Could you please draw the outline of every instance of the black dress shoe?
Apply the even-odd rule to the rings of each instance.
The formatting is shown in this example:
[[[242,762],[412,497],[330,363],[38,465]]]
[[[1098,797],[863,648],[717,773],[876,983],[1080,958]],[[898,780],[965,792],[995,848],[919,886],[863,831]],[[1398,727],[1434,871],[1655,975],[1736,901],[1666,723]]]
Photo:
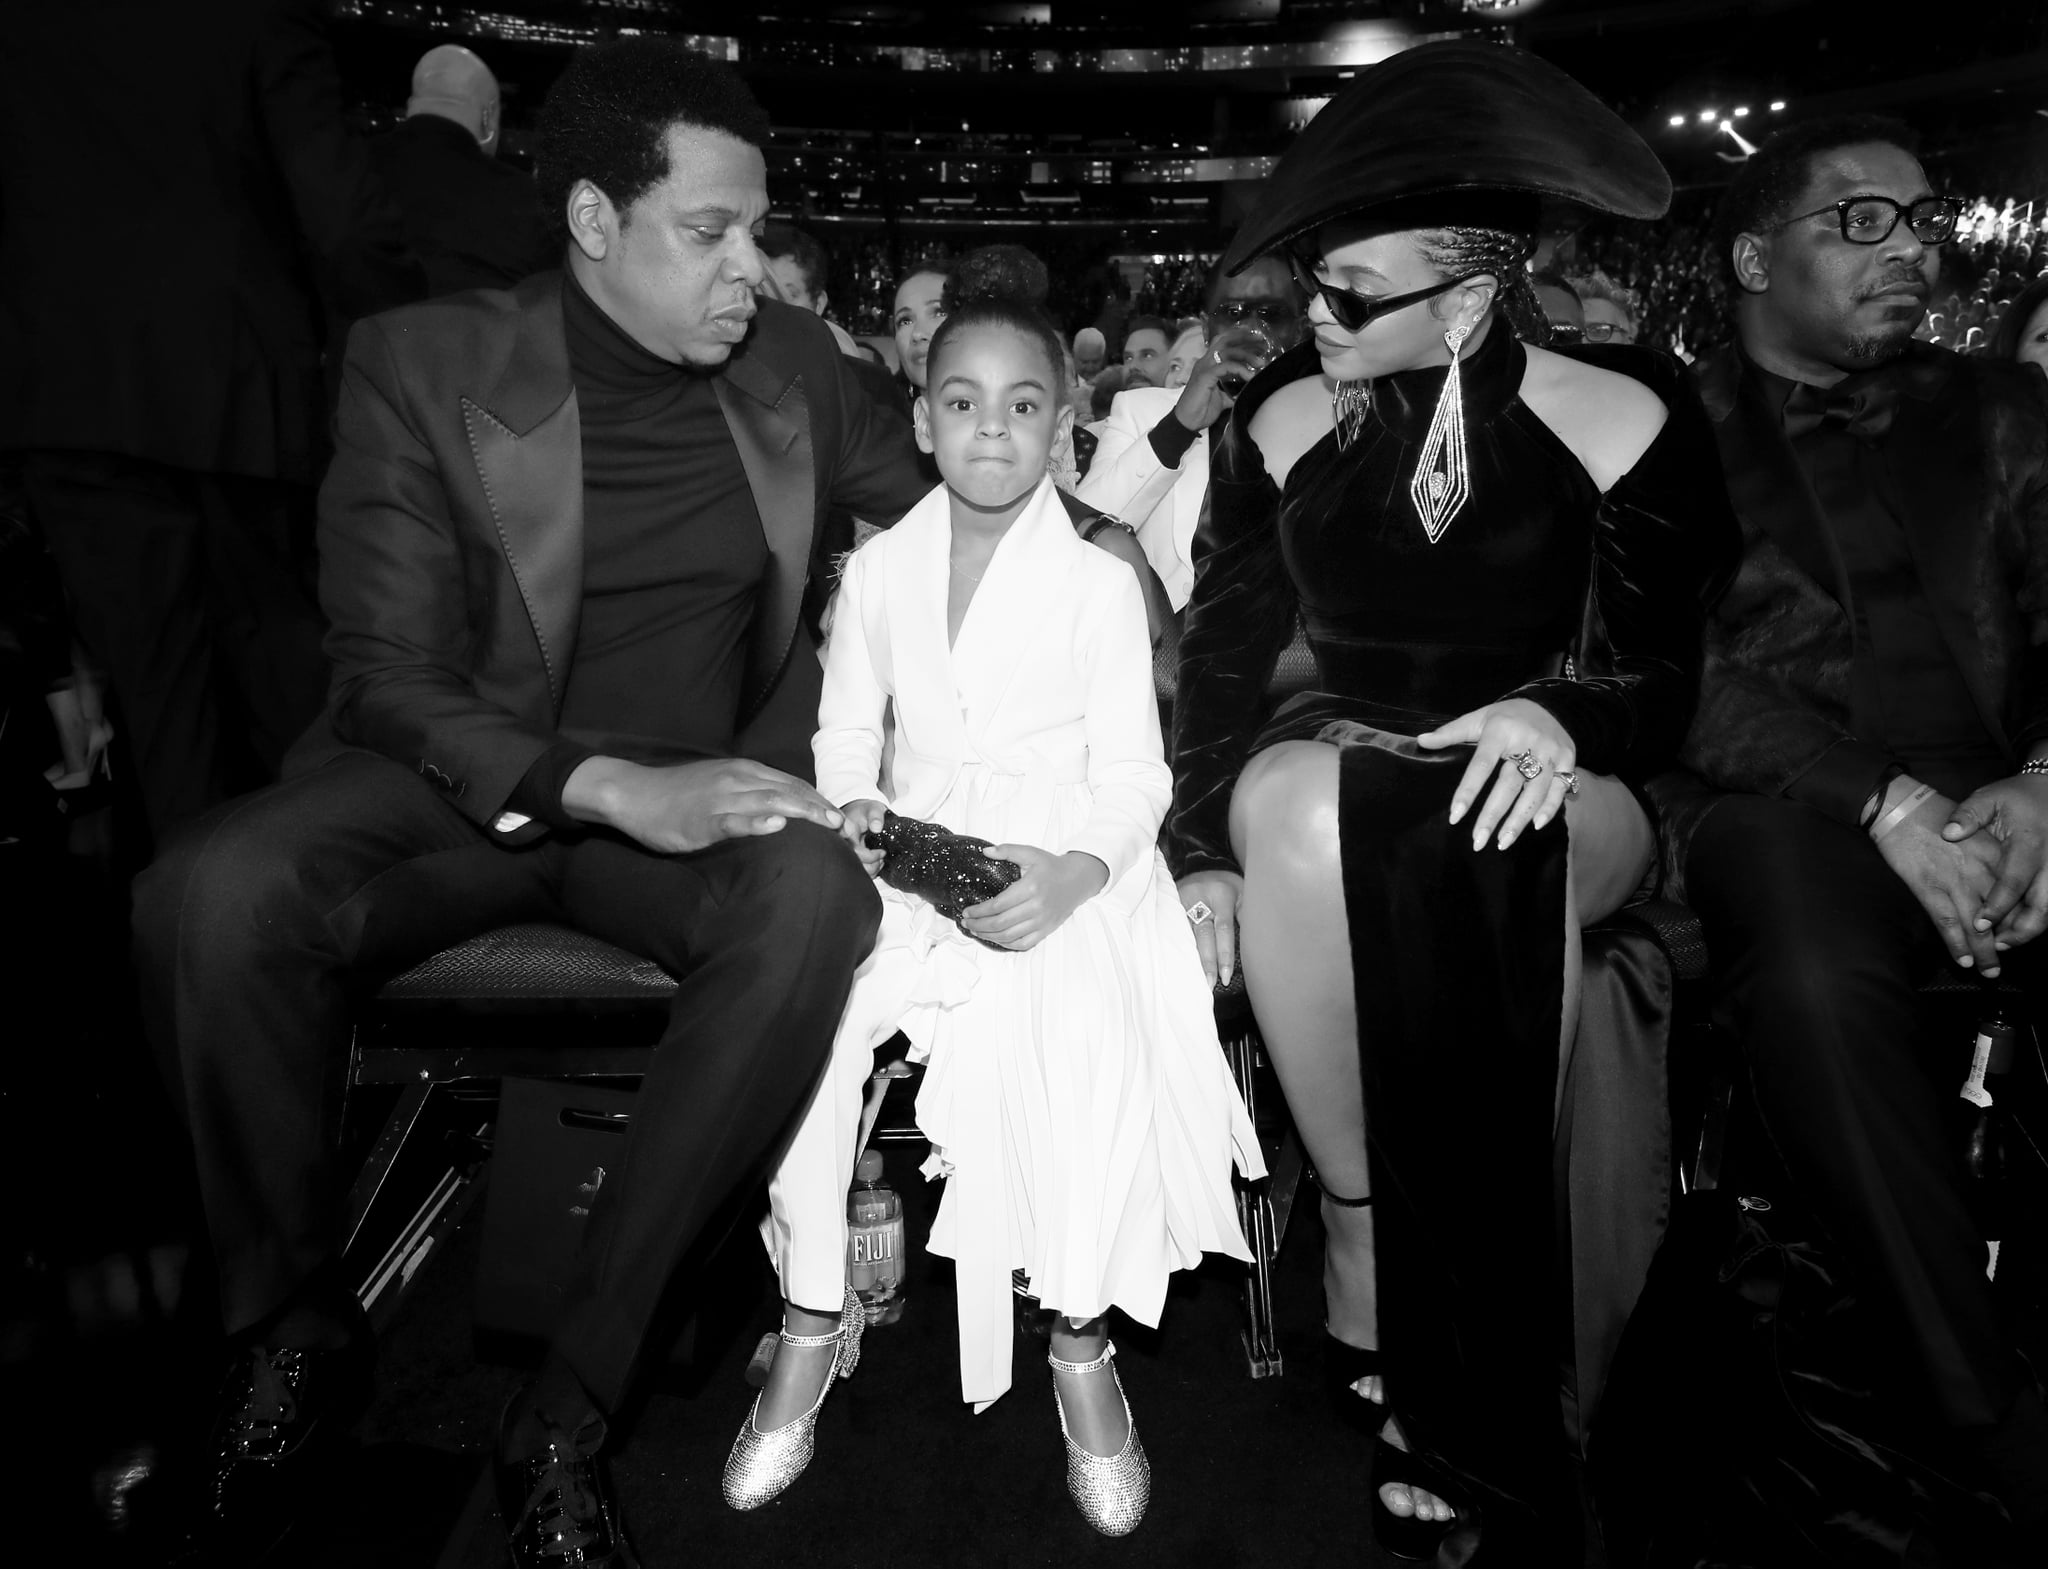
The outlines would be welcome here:
[[[315,1478],[369,1403],[375,1347],[366,1336],[345,1347],[331,1350],[255,1347],[243,1353],[225,1380],[209,1447],[212,1475],[202,1536],[213,1554],[231,1561],[259,1560],[279,1543],[290,1528]]]
[[[513,1569],[640,1569],[625,1536],[606,1465],[598,1453],[605,1432],[602,1420],[592,1420],[572,1431],[549,1430],[544,1447],[521,1458],[505,1458],[502,1446],[494,1467],[497,1496]]]

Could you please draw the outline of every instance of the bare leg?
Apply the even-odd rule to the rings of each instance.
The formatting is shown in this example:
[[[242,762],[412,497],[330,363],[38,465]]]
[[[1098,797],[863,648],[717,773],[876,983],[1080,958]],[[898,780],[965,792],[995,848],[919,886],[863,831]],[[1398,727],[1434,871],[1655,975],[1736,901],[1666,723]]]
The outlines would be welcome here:
[[[1085,1451],[1111,1459],[1123,1451],[1130,1433],[1125,1406],[1109,1368],[1085,1374],[1070,1374],[1055,1369],[1053,1374],[1070,1435]],[[1108,1340],[1106,1320],[1100,1316],[1083,1322],[1062,1316],[1054,1319],[1050,1337],[1051,1355],[1068,1363],[1089,1363],[1103,1356]]]
[[[1318,742],[1291,742],[1261,752],[1246,769],[1233,796],[1232,842],[1246,875],[1239,939],[1254,1013],[1305,1148],[1329,1190],[1354,1199],[1368,1192],[1354,981],[1342,890],[1338,822],[1338,749]],[[1649,824],[1631,794],[1613,779],[1587,774],[1566,815],[1572,835],[1561,1046],[1576,1030],[1580,992],[1580,925],[1616,909],[1639,881],[1653,848]],[[1369,1348],[1378,1344],[1371,1211],[1326,1205],[1325,1281],[1329,1329],[1338,1339]],[[1450,1507],[1427,1493],[1391,1485],[1381,1491],[1391,1513],[1448,1520]],[[1398,1428],[1390,1421],[1385,1436],[1402,1446]]]
[[[783,1343],[776,1346],[776,1354],[760,1396],[755,1422],[758,1432],[772,1432],[807,1412],[817,1401],[823,1385],[831,1376],[838,1350],[836,1343],[813,1347],[799,1347]],[[830,1335],[841,1327],[840,1313],[829,1314],[785,1303],[783,1328],[793,1336]]]
[[[1291,742],[1263,751],[1249,764],[1233,796],[1232,837],[1247,879],[1240,914],[1240,943],[1250,996],[1269,1055],[1310,1160],[1327,1191],[1352,1200],[1369,1194],[1351,962],[1338,858],[1338,750],[1320,742]],[[1371,1209],[1322,1205],[1327,1237],[1324,1265],[1327,1328],[1340,1341],[1368,1349],[1377,1345]]]

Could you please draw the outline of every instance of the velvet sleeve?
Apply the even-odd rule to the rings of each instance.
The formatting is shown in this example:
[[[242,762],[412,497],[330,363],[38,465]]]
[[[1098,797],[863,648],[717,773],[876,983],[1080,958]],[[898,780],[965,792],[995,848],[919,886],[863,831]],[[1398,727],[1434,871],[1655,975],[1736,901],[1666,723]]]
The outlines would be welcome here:
[[[1698,699],[1706,612],[1727,582],[1739,555],[1739,535],[1711,426],[1690,380],[1656,355],[1632,356],[1626,368],[1665,401],[1668,420],[1635,466],[1602,496],[1595,523],[1591,584],[1572,674],[1533,681],[1507,695],[1537,702],[1555,716],[1574,739],[1577,767],[1638,780],[1671,765],[1686,735]]]
[[[1280,547],[1277,523],[1280,497],[1248,432],[1248,414],[1242,404],[1216,441],[1206,517],[1195,543],[1196,573],[1180,646],[1173,728],[1174,795],[1166,829],[1166,855],[1176,877],[1210,869],[1238,870],[1229,842],[1228,821],[1231,796],[1262,718],[1265,693],[1278,659],[1294,634],[1299,602]]]

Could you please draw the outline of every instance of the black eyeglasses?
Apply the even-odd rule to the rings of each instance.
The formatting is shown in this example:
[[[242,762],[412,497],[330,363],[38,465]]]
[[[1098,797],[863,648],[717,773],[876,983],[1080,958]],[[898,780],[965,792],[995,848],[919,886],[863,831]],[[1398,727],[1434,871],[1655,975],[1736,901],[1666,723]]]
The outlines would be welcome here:
[[[1953,236],[1963,205],[1960,198],[1929,196],[1906,205],[1884,196],[1862,195],[1849,197],[1773,225],[1768,233],[1829,212],[1836,214],[1842,239],[1851,243],[1867,245],[1880,244],[1890,236],[1903,216],[1916,239],[1928,246],[1943,244]]]
[[[1474,271],[1459,275],[1422,289],[1386,296],[1368,296],[1320,281],[1308,261],[1297,254],[1291,254],[1289,260],[1303,288],[1313,295],[1319,295],[1328,306],[1338,326],[1348,332],[1358,332],[1376,318],[1390,312],[1433,297],[1476,277],[1490,275],[1493,269]]]
[[[1582,331],[1584,341],[1592,343],[1620,342],[1625,344],[1634,342],[1634,330],[1620,323],[1604,322],[1588,322]]]

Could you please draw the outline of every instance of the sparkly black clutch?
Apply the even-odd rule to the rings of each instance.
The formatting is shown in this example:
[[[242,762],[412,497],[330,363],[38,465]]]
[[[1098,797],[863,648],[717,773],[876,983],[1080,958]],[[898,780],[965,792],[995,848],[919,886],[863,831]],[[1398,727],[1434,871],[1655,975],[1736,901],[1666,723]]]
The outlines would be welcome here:
[[[1023,875],[1015,862],[990,859],[981,852],[992,842],[952,831],[934,823],[886,812],[881,830],[871,830],[864,836],[867,847],[885,852],[880,879],[901,892],[923,899],[957,924],[963,911],[995,896]],[[994,943],[983,944],[1004,952]]]

